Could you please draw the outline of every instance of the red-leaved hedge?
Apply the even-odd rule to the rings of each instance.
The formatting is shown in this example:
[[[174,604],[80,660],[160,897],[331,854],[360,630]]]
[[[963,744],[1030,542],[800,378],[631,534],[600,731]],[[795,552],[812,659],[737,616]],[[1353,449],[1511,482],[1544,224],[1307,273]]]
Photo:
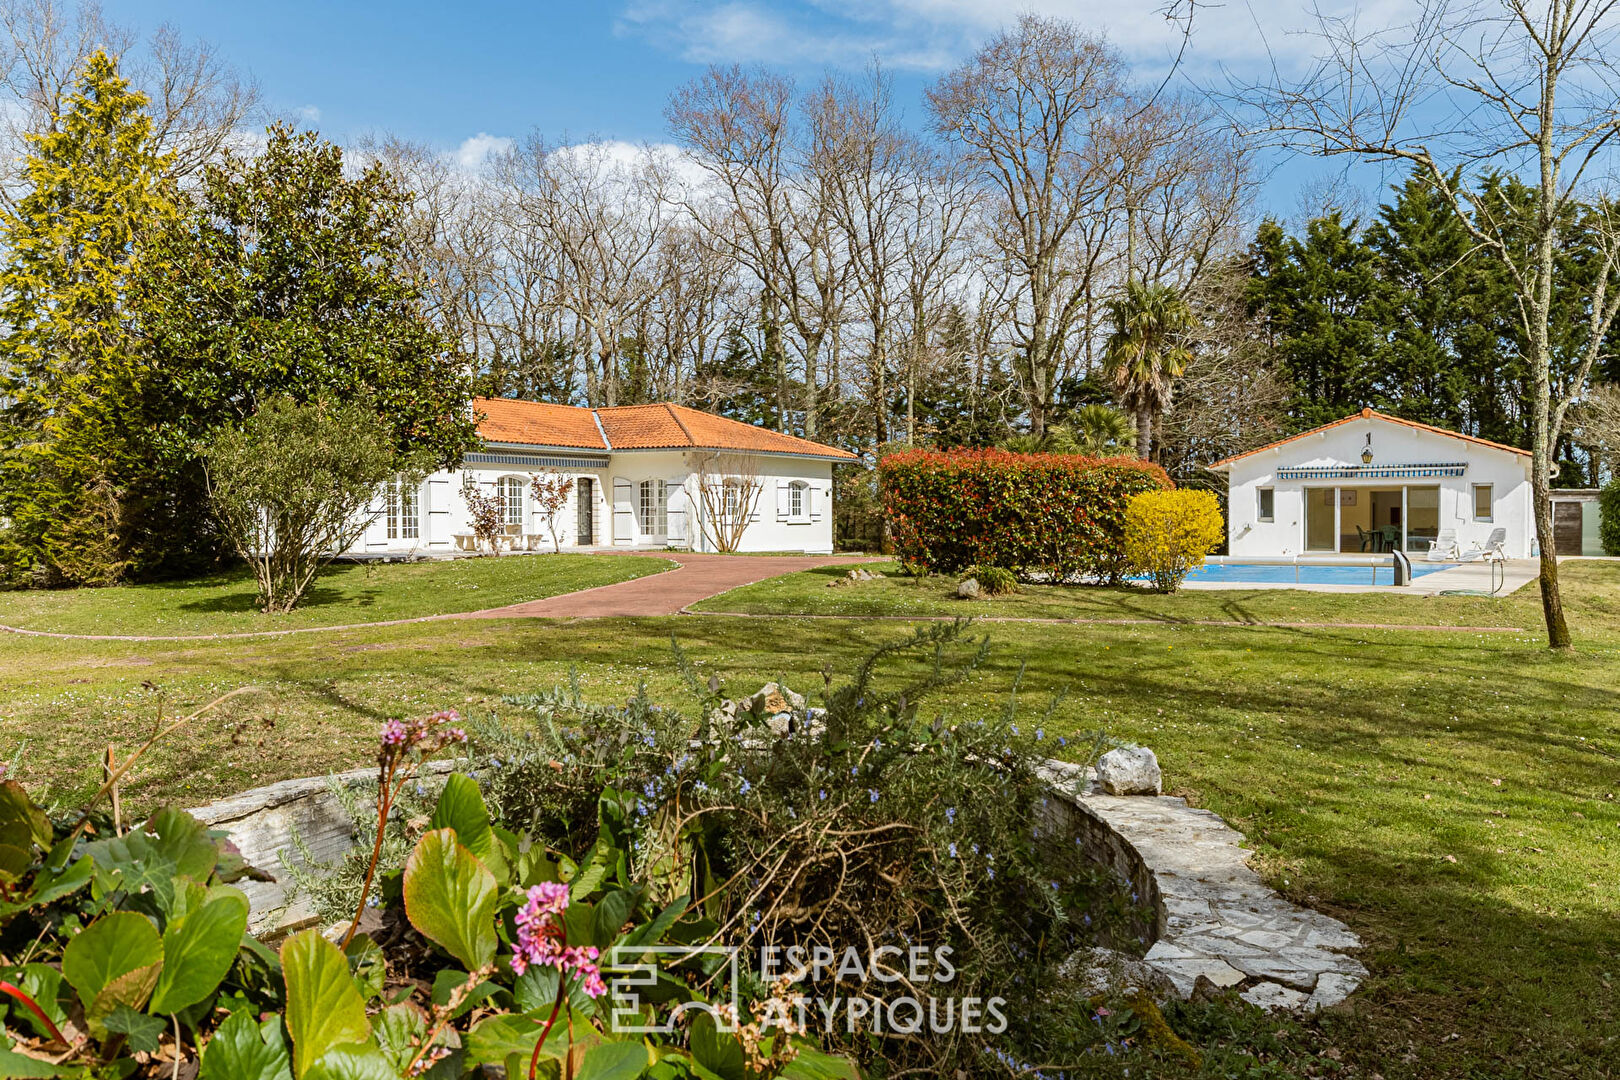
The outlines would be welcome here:
[[[897,557],[932,571],[950,573],[979,563],[1009,568],[1023,575],[1038,571],[1060,580],[1078,572],[1113,579],[1123,572],[1125,509],[1130,497],[1141,492],[1175,487],[1161,467],[1133,458],[1096,458],[1066,455],[1026,455],[997,450],[935,452],[914,449],[884,457],[878,465],[881,499]]]

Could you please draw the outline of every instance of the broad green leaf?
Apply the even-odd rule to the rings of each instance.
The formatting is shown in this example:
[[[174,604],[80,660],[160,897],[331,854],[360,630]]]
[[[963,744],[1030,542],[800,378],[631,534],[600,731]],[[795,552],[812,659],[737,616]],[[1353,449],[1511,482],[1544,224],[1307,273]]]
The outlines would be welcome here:
[[[156,835],[154,850],[164,859],[173,863],[177,874],[189,877],[199,882],[207,880],[216,865],[219,854],[217,844],[204,824],[182,809],[166,807],[156,812],[146,826],[147,831]]]
[[[84,852],[95,860],[95,866],[105,874],[116,874],[122,878],[121,888],[134,894],[150,887],[166,916],[170,916],[175,902],[175,877],[200,882],[207,880],[218,860],[218,848],[205,827],[184,811],[167,808],[159,811],[139,830],[86,845]]]
[[[262,1025],[255,1021],[250,1013],[244,1010],[232,1014],[217,1030],[204,1051],[201,1064],[201,1080],[291,1080],[288,1053],[278,1020],[273,1020]]]
[[[119,1004],[103,1019],[103,1024],[108,1033],[123,1034],[126,1038],[129,1049],[133,1051],[151,1053],[159,1048],[162,1036],[168,1026],[163,1018],[138,1012],[123,1004]]]
[[[88,1011],[93,1011],[97,1000],[114,982],[132,974],[151,969],[155,982],[156,968],[163,960],[162,943],[156,930],[144,916],[130,912],[114,912],[92,923],[67,944],[62,959],[62,975],[74,988]],[[137,1008],[145,1002],[120,995],[115,999]],[[124,984],[124,989],[131,990],[139,986],[141,979]]]
[[[468,1064],[501,1064],[511,1054],[519,1054],[526,1064],[550,1014],[550,1007],[537,1014],[495,1014],[479,1022],[465,1038]],[[559,1015],[541,1051],[541,1059],[561,1059],[569,1050],[569,1015],[565,1012]],[[575,1045],[596,1041],[596,1036],[587,1019],[575,1016],[573,1025]]]
[[[371,1036],[364,1003],[351,975],[348,964],[341,951],[313,929],[292,936],[280,949],[287,994],[286,1025],[293,1043],[294,1075],[302,1080],[314,1062],[335,1047],[364,1043]]]
[[[468,982],[467,973],[451,968],[440,969],[435,976],[430,998],[435,1006],[443,1007],[449,1004],[451,997]],[[484,980],[465,993],[451,1015],[455,1018],[463,1015],[501,988],[492,981]]]
[[[463,774],[455,773],[447,779],[429,824],[430,829],[450,828],[455,831],[457,841],[476,857],[486,862],[495,846],[495,839],[491,829],[489,812],[476,782]]]
[[[783,1080],[860,1080],[860,1074],[853,1064],[844,1058],[828,1054],[809,1045],[800,1045],[795,1057],[780,1074]]]
[[[726,1080],[746,1080],[747,1071],[742,1045],[734,1035],[719,1031],[712,1015],[706,1011],[698,1013],[692,1022],[689,1047],[696,1062]]]
[[[368,934],[361,933],[356,935],[343,950],[348,961],[358,990],[367,1001],[382,994],[386,983],[387,970],[386,959],[382,950]]]
[[[106,1038],[106,1030],[103,1019],[121,1007],[140,1008],[149,997],[156,983],[161,967],[161,962],[136,969],[112,979],[85,1010],[87,1026],[93,1036],[100,1038]]]
[[[0,977],[24,991],[54,1023],[60,1026],[67,1021],[67,1013],[59,999],[63,982],[62,974],[57,968],[41,963],[31,963],[18,968],[0,968]],[[49,1033],[30,1010],[9,998],[2,998],[0,1004],[11,1004],[12,1028],[22,1024],[39,1037],[47,1037]]]
[[[627,890],[616,889],[604,895],[595,908],[589,942],[600,950],[606,950],[618,936],[624,924],[628,921],[635,904],[635,896]]]
[[[406,864],[403,889],[407,916],[412,925],[471,970],[492,964],[497,944],[494,917],[498,896],[495,878],[455,837],[454,831],[447,828],[427,832],[421,837]]]
[[[202,1001],[216,989],[229,971],[248,921],[249,905],[240,895],[223,894],[188,911],[183,917],[169,924],[163,935],[164,966],[154,991],[149,1009],[156,1013],[174,1013]]]
[[[684,895],[677,898],[658,913],[654,919],[632,930],[626,937],[625,945],[654,945],[659,943],[662,938],[686,910],[690,899]],[[627,959],[627,950],[621,950],[620,960]]]
[[[33,863],[33,853],[31,848],[26,848],[7,843],[0,843],[0,881],[13,882],[22,877]]]
[[[426,1020],[421,1010],[413,1005],[403,1003],[390,1006],[371,1017],[373,1037],[383,1055],[395,1070],[402,1073],[415,1053],[417,1045],[426,1032]]]
[[[605,1043],[587,1051],[580,1069],[574,1075],[574,1080],[634,1080],[646,1070],[652,1060],[645,1045],[639,1041]]]
[[[29,900],[32,905],[41,905],[73,893],[91,880],[95,869],[93,858],[83,857],[71,863],[59,872],[51,873],[47,867],[36,876]]]
[[[336,1047],[328,1051],[315,1062],[304,1075],[305,1080],[398,1080],[399,1074],[373,1045],[353,1045]]]
[[[50,823],[43,809],[34,804],[20,783],[13,780],[0,781],[0,842],[28,850],[33,844],[46,849],[51,847],[53,834]]]
[[[11,1080],[50,1080],[54,1078],[82,1077],[88,1075],[82,1067],[65,1065],[54,1065],[49,1062],[17,1053],[8,1049],[0,1049],[0,1075]]]

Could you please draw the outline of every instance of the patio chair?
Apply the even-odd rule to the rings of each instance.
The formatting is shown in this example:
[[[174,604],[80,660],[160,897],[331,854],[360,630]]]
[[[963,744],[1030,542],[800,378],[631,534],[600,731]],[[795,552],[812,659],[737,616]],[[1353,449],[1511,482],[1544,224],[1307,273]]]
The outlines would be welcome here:
[[[1363,530],[1359,525],[1355,525],[1359,543],[1360,551],[1365,553],[1376,549],[1376,545],[1379,538],[1377,533]]]
[[[1386,525],[1379,528],[1382,538],[1382,551],[1393,552],[1400,550],[1401,544],[1401,530],[1399,526],[1393,525]]]
[[[1455,529],[1446,529],[1440,531],[1437,538],[1431,542],[1426,561],[1455,561],[1458,554],[1458,547]]]
[[[1458,561],[1468,562],[1482,560],[1495,560],[1504,558],[1503,549],[1506,538],[1506,528],[1496,526],[1491,532],[1483,545],[1476,544],[1457,555]]]

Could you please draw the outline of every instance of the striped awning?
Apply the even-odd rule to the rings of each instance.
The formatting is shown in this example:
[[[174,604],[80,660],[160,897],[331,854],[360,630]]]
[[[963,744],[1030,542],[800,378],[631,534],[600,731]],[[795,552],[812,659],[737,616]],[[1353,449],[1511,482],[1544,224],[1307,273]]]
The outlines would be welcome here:
[[[605,468],[610,463],[607,455],[540,453],[532,454],[516,452],[472,452],[463,457],[463,465],[503,465],[530,468],[585,469]]]
[[[1356,480],[1460,477],[1465,474],[1466,463],[1427,463],[1422,464],[1366,465],[1341,465],[1284,467],[1277,470],[1278,479],[1286,480]]]

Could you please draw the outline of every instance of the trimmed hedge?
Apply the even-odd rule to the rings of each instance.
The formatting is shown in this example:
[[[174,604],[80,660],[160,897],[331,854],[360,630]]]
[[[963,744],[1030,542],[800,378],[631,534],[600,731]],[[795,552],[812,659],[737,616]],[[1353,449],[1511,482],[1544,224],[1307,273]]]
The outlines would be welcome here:
[[[941,452],[914,450],[883,457],[878,464],[881,499],[897,557],[933,572],[952,573],[976,564],[1004,567],[1024,575],[1039,571],[1059,581],[1079,572],[1115,581],[1125,573],[1124,542],[1125,507],[1131,495],[1175,487],[1161,467],[1132,458],[1101,459],[1068,455],[1024,455],[995,450]]]
[[[1599,537],[1601,546],[1605,554],[1611,556],[1620,555],[1620,477],[1611,481],[1601,490],[1598,503],[1599,517]]]

